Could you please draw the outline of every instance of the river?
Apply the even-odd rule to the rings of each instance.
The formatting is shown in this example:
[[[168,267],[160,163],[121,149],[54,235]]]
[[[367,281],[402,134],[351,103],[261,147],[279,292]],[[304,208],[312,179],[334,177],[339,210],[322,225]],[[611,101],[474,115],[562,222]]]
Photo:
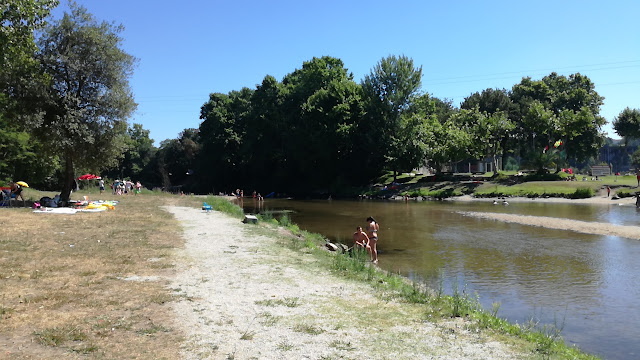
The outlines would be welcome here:
[[[486,202],[446,202],[354,201],[306,201],[267,199],[262,206],[251,200],[244,202],[245,212],[252,213],[268,210],[291,210],[291,219],[303,229],[322,234],[331,240],[350,244],[356,226],[365,226],[367,216],[373,216],[380,224],[379,243],[379,267],[437,287],[442,282],[446,292],[451,293],[455,283],[462,289],[476,295],[485,309],[491,309],[493,303],[500,303],[498,316],[523,324],[533,319],[543,326],[559,328],[566,343],[576,345],[585,351],[609,359],[640,359],[640,241],[614,236],[593,235],[564,230],[556,230],[464,216],[463,212],[497,212],[636,226],[639,222],[640,216],[635,207],[628,206],[549,203],[513,203],[508,206],[496,205]]]

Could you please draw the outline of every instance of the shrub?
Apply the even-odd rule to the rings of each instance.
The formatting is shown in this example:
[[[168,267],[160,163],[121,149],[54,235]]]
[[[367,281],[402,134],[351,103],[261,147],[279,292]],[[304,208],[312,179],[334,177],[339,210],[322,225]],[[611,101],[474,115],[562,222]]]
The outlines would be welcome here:
[[[574,199],[591,198],[594,194],[593,190],[594,189],[581,187],[582,188],[577,188],[574,193],[569,195],[568,197]]]

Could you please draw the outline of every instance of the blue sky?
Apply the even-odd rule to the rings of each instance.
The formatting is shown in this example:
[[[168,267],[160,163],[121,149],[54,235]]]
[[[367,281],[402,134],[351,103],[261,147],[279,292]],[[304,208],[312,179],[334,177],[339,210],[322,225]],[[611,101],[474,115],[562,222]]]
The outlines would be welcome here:
[[[422,91],[437,97],[452,99],[457,106],[470,93],[489,88],[510,88],[526,75],[538,80],[553,71],[566,76],[576,72],[586,75],[595,83],[597,92],[605,98],[601,113],[610,122],[626,107],[640,108],[640,1],[412,1],[224,1],[186,0],[181,2],[162,0],[79,0],[98,19],[125,25],[123,49],[140,60],[130,83],[139,107],[130,122],[141,123],[158,145],[163,139],[174,138],[185,128],[198,128],[200,108],[213,92],[227,93],[244,87],[255,88],[267,74],[279,80],[312,58],[327,55],[340,58],[358,83],[380,59],[389,55],[406,55],[423,68]],[[53,14],[59,18],[67,3],[63,1]],[[603,130],[617,139],[609,123]]]

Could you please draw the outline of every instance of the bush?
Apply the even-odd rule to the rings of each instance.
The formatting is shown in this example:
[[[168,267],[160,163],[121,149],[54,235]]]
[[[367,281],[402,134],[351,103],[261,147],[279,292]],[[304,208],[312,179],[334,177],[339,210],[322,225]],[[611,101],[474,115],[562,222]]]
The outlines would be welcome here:
[[[616,195],[621,198],[632,197],[636,196],[636,194],[637,192],[630,189],[620,189],[616,191],[615,195]]]
[[[569,195],[568,197],[574,199],[591,198],[594,194],[594,193],[593,189],[589,188],[577,188],[574,193]]]
[[[519,166],[517,161],[515,158],[511,157],[507,157],[503,168],[507,171],[515,171],[519,170]]]

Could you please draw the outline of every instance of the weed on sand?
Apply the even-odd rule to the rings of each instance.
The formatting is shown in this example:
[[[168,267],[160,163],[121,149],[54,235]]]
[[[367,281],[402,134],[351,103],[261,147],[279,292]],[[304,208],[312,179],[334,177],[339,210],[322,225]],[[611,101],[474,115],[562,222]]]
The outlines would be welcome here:
[[[172,249],[183,245],[177,222],[158,207],[169,202],[185,204],[195,201],[187,197],[149,195],[141,196],[119,196],[91,194],[105,200],[120,200],[115,210],[97,213],[57,214],[40,214],[24,208],[0,209],[0,277],[3,285],[0,290],[0,357],[11,359],[37,358],[42,359],[85,357],[112,359],[128,358],[167,359],[177,358],[183,334],[173,330],[172,311],[168,304],[173,298],[163,279],[172,274],[173,265],[170,256]]]

